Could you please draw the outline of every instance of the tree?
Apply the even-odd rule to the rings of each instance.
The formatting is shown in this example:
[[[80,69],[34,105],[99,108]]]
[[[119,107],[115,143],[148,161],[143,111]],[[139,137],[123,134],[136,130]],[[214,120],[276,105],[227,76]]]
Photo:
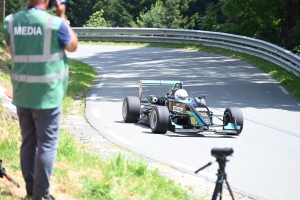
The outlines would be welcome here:
[[[165,22],[167,28],[183,28],[187,20],[187,18],[184,18],[182,14],[182,11],[188,9],[188,3],[187,1],[177,0],[166,0],[164,4],[164,6],[166,10]]]
[[[86,1],[80,0],[68,0],[66,14],[72,26],[77,27],[81,27],[88,21],[90,16],[94,13],[93,11],[93,7],[97,1],[98,0],[84,0]]]
[[[0,6],[1,4],[1,10],[0,15],[1,13],[0,17],[1,23],[4,23],[5,15],[5,4],[6,4],[5,0],[2,0]]]
[[[201,22],[200,27],[209,29],[213,29],[213,31],[218,31],[252,37],[264,40],[291,50],[300,45],[299,25],[300,17],[300,0],[224,0],[220,0],[218,3],[208,8],[205,16],[201,17]]]
[[[298,53],[300,53],[300,22],[298,21],[296,25],[293,28],[290,33],[289,37],[291,40],[291,42],[293,46],[292,48],[293,48],[292,50]]]
[[[126,8],[127,4],[126,6],[126,1],[120,0],[101,0],[103,1],[98,1],[93,8],[94,10],[98,10],[102,9],[104,11],[103,16],[106,21],[113,27],[134,27],[135,25],[132,15],[130,14]]]
[[[191,0],[167,0],[163,1],[159,0],[153,5],[152,4],[151,10],[147,11],[146,13],[142,12],[141,11],[140,16],[137,20],[139,27],[158,28],[182,28],[184,27],[187,20],[187,17],[183,17],[182,12],[184,10],[188,9],[188,2]]]
[[[218,25],[217,20],[218,22],[218,17],[217,15],[218,9],[216,5],[212,3],[208,5],[206,11],[206,15],[200,17],[200,21],[199,28],[204,30],[211,31],[218,31]]]
[[[156,5],[152,5],[150,10],[145,13],[141,12],[139,18],[137,18],[137,23],[139,27],[152,28],[162,28],[166,27],[165,21],[166,10],[161,1],[158,1],[154,4]]]
[[[132,17],[133,20],[136,20],[139,16],[140,12],[146,12],[151,9],[151,5],[154,4],[155,4],[156,0],[123,0],[124,2],[123,6]]]
[[[108,27],[110,26],[105,20],[103,17],[103,10],[99,10],[101,11],[96,11],[95,13],[91,15],[89,20],[88,20],[84,26],[85,27]]]
[[[10,14],[15,13],[21,10],[26,8],[26,1],[22,0],[7,0],[5,1],[6,3],[6,10],[5,12],[6,16]]]
[[[281,28],[280,34],[281,38],[282,46],[283,46],[287,49],[296,51],[300,52],[300,4],[300,0],[287,0],[281,2],[283,7],[283,12],[279,11],[279,8],[277,14],[282,15],[282,17],[280,20],[281,23],[279,24]]]

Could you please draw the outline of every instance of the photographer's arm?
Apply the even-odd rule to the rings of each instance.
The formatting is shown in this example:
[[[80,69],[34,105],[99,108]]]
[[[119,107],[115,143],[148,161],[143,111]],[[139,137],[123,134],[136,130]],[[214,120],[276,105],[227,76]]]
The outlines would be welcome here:
[[[59,0],[57,0],[57,6],[56,13],[58,17],[62,18],[65,24],[67,25],[69,33],[71,34],[71,38],[68,44],[64,47],[67,51],[72,52],[76,51],[76,50],[78,46],[78,38],[75,32],[71,29],[70,25],[66,22],[65,13],[66,9],[66,5],[62,4],[61,5]]]

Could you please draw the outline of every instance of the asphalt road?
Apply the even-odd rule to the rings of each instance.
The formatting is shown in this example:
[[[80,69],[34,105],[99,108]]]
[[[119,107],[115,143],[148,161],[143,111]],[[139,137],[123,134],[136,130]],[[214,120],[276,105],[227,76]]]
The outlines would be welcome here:
[[[209,154],[213,147],[230,147],[234,149],[234,153],[228,159],[226,170],[230,187],[235,191],[260,199],[274,200],[279,199],[300,199],[299,187],[300,183],[300,102],[288,93],[284,89],[278,82],[265,73],[246,62],[231,58],[202,52],[163,48],[81,45],[77,51],[67,55],[71,58],[83,61],[96,69],[99,75],[97,83],[88,95],[85,114],[88,122],[105,137],[114,143],[144,156],[167,164],[186,172],[193,174],[195,170],[216,159]],[[122,102],[125,96],[138,96],[138,80],[183,80],[184,88],[193,96],[206,96],[207,105],[216,114],[223,114],[226,107],[240,107],[244,116],[244,129],[240,136],[217,135],[212,133],[204,134],[185,133],[181,134],[168,133],[163,135],[152,133],[149,127],[138,124],[127,124],[122,121]],[[212,166],[206,168],[197,174],[215,181],[218,165],[215,161]],[[160,88],[146,88],[144,94],[164,94],[169,88],[158,87]]]

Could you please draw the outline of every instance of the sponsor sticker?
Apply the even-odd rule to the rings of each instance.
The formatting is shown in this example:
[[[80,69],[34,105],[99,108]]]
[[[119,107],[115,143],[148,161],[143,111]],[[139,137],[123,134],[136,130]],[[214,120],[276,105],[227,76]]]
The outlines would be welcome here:
[[[196,110],[199,112],[206,112],[208,110],[206,108],[200,107],[196,107]]]
[[[203,116],[208,116],[207,112],[201,112],[199,113]]]
[[[196,110],[203,116],[208,116],[207,109],[202,107],[196,107]]]
[[[179,112],[183,112],[183,108],[182,107],[174,106],[173,107],[173,111]]]

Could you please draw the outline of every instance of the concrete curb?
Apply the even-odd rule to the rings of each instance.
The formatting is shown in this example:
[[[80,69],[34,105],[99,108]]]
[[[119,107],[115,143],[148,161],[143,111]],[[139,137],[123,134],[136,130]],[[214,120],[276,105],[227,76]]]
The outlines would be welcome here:
[[[1,86],[0,87],[0,98],[2,101],[2,105],[10,110],[10,113],[13,118],[18,120],[17,112],[16,107],[16,106],[12,104],[12,100],[13,96],[11,91],[8,90]]]

